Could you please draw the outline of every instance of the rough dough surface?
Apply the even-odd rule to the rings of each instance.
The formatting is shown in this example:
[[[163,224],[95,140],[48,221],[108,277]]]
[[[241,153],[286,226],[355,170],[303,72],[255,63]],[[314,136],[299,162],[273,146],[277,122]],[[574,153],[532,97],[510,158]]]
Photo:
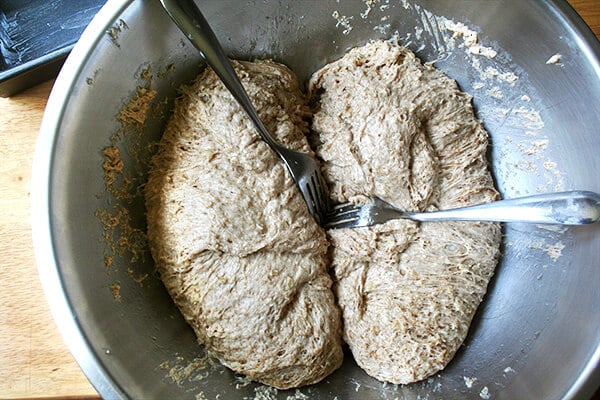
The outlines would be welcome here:
[[[324,172],[335,202],[363,201],[366,196],[377,196],[401,208],[416,210],[446,209],[494,200],[497,196],[486,162],[487,134],[473,112],[470,96],[461,92],[455,82],[430,65],[423,65],[411,51],[386,42],[376,42],[352,50],[341,59],[326,66],[313,76],[309,86],[314,108],[313,127],[317,153],[323,161]],[[417,223],[399,220],[368,228],[329,230],[337,300],[343,312],[343,335],[357,362],[367,373],[380,380],[404,384],[424,379],[445,367],[464,340],[473,316],[483,297],[499,256],[500,229],[497,223]]]
[[[374,378],[395,383],[408,383],[424,379],[445,367],[462,343],[492,275],[499,253],[500,229],[497,223],[417,223],[399,220],[364,229],[321,231],[309,214],[301,196],[281,162],[259,138],[253,125],[209,68],[191,86],[183,89],[152,165],[146,191],[149,239],[158,270],[169,292],[205,347],[226,366],[255,380],[283,389],[318,382],[342,363],[341,335],[349,346],[358,364]],[[402,208],[413,210],[444,209],[489,201],[498,198],[486,163],[487,134],[474,115],[470,96],[459,91],[456,83],[430,65],[422,65],[410,50],[385,42],[375,42],[356,49],[317,72],[309,83],[311,112],[291,70],[273,62],[235,63],[236,69],[268,129],[286,146],[310,152],[305,135],[312,114],[312,138],[335,202],[362,202],[369,196],[378,196]],[[333,283],[327,268],[333,268]]]
[[[301,195],[278,158],[259,137],[250,121],[213,72],[209,68],[189,87],[183,88],[152,164],[146,190],[148,233],[152,253],[164,284],[202,344],[226,366],[257,381],[280,388],[296,387],[318,382],[341,365],[343,356],[341,344],[341,317],[331,289],[332,281],[328,272],[328,245],[325,234],[309,214]],[[294,74],[287,68],[271,62],[241,63],[234,63],[243,83],[268,130],[282,143],[294,149],[310,151],[306,139],[309,111]]]

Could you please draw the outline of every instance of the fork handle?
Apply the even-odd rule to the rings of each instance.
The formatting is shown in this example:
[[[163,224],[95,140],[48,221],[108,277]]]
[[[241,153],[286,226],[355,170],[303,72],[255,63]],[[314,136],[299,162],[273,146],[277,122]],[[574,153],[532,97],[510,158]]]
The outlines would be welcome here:
[[[209,24],[193,0],[160,0],[163,7],[174,22],[181,29],[203,58],[214,71],[254,123],[262,139],[281,157],[278,144],[269,133],[260,119],[236,73]]]
[[[514,199],[502,200],[479,205],[441,211],[418,213],[408,213],[408,218],[420,221],[442,221],[446,220],[509,222],[520,222],[546,224],[579,225],[594,223],[600,219],[600,195],[589,191],[569,191],[563,192],[528,196]]]

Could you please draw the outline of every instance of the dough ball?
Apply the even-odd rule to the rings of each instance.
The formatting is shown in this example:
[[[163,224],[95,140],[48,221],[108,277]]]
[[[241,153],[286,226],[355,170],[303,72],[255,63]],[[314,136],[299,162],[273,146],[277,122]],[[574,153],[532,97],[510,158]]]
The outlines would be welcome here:
[[[185,318],[195,331],[200,342],[226,366],[257,381],[283,389],[318,382],[342,364],[340,311],[335,303],[328,267],[326,236],[309,213],[302,197],[281,161],[260,138],[252,123],[211,69],[207,68],[191,86],[183,88],[151,166],[146,191],[148,231],[152,254],[164,284]],[[310,151],[306,139],[309,111],[295,76],[287,67],[271,62],[262,61],[254,63],[236,62],[235,68],[267,129],[283,144],[297,150]]]
[[[377,196],[401,208],[414,211],[445,209],[495,200],[498,196],[486,164],[487,134],[473,112],[470,96],[461,92],[455,82],[430,65],[423,65],[412,52],[399,46],[379,41],[352,50],[341,59],[327,65],[313,75],[309,85],[314,106],[313,127],[318,156],[323,160],[324,172],[335,202],[360,202],[371,196]],[[465,338],[472,318],[483,297],[499,256],[500,229],[498,223],[419,223],[396,219],[385,224],[366,228],[329,230],[335,282],[334,287],[343,314],[344,338],[358,364],[376,379],[403,384],[427,378],[445,367]]]

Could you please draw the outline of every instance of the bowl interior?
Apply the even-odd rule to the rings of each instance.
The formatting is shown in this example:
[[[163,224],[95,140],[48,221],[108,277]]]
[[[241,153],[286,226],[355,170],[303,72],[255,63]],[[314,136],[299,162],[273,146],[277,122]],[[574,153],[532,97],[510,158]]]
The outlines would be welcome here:
[[[51,101],[60,101],[59,114],[44,121],[41,134],[53,136],[48,176],[50,238],[55,254],[55,264],[44,268],[56,268],[73,315],[91,354],[73,354],[84,368],[92,362],[106,373],[110,385],[97,388],[104,397],[161,398],[252,398],[260,394],[274,398],[305,395],[318,399],[475,398],[556,398],[591,395],[599,379],[600,301],[600,238],[597,225],[573,229],[515,224],[505,225],[502,260],[461,350],[445,370],[425,381],[407,386],[383,384],[362,373],[348,353],[342,368],[317,385],[286,393],[247,382],[207,358],[154,272],[154,266],[145,241],[145,220],[142,190],[149,159],[169,115],[179,85],[190,81],[203,67],[198,55],[161,9],[159,2],[111,0],[83,37],[69,60],[71,75],[61,74]],[[599,45],[565,2],[499,0],[483,4],[471,1],[385,1],[363,2],[227,1],[198,3],[230,56],[243,59],[268,58],[288,64],[304,83],[320,66],[342,56],[349,48],[380,38],[397,40],[457,80],[463,90],[473,94],[475,107],[491,136],[490,160],[498,188],[505,197],[573,189],[600,191],[600,135],[596,134],[600,112]],[[106,174],[102,166],[113,159],[104,149],[118,149],[124,166],[122,173]],[[465,35],[478,34],[478,48],[465,42]],[[554,54],[561,54],[557,63],[546,63]]]

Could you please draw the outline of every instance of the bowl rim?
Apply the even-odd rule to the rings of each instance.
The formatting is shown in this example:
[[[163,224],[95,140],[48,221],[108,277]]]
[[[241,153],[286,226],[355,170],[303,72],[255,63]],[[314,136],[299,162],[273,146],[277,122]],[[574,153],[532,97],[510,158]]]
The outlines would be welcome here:
[[[125,389],[119,385],[94,349],[82,329],[74,312],[73,304],[65,292],[57,255],[55,251],[50,204],[50,182],[53,160],[58,134],[71,93],[93,51],[109,29],[135,0],[108,0],[92,20],[67,58],[52,88],[42,120],[34,154],[31,184],[31,220],[34,251],[40,281],[56,325],[67,347],[91,384],[104,399],[125,399],[129,397]],[[600,77],[600,41],[584,21],[566,0],[544,0],[548,5],[574,34],[579,40],[578,44],[588,60],[595,60],[594,68]],[[600,386],[600,346],[598,346],[571,387],[563,394],[563,399],[589,399]]]
[[[31,190],[31,220],[34,251],[40,281],[56,325],[64,341],[75,360],[97,392],[105,399],[124,399],[128,397],[124,389],[120,387],[94,351],[89,340],[85,335],[74,312],[72,304],[65,291],[59,268],[59,261],[55,251],[50,204],[50,181],[54,154],[59,130],[70,95],[87,61],[98,44],[110,27],[134,0],[108,0],[88,25],[66,60],[53,86],[43,115],[35,150],[32,169]]]

